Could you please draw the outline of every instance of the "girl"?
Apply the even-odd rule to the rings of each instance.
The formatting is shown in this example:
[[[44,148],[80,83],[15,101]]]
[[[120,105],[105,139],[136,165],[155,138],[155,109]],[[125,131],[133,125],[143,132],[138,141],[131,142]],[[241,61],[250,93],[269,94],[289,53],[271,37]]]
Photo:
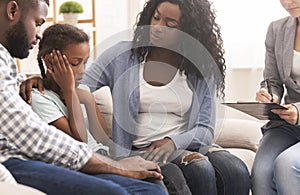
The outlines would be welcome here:
[[[65,24],[56,24],[47,28],[43,34],[43,38],[39,44],[38,60],[45,89],[44,94],[33,88],[32,103],[32,109],[44,120],[48,123],[56,127],[79,141],[86,142],[93,150],[103,154],[108,154],[108,148],[100,143],[107,143],[107,128],[95,102],[93,95],[87,91],[78,88],[85,71],[85,65],[89,57],[90,50],[89,43],[89,39],[86,33],[79,29],[73,26]],[[91,131],[92,135],[87,130],[83,113],[80,104],[84,104],[87,113],[89,130]],[[52,66],[53,62],[59,64],[59,68],[55,69]],[[45,65],[47,69],[45,72]]]

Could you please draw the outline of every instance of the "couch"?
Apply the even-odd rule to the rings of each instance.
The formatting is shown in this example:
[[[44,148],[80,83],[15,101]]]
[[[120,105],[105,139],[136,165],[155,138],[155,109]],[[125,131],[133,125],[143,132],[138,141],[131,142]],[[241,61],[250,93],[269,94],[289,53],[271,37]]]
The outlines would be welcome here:
[[[8,170],[0,163],[0,194],[13,194],[32,195],[44,195],[46,194],[42,192],[33,188],[20,184],[18,184]]]
[[[264,123],[264,121],[260,121],[239,111],[233,109],[225,106],[219,110],[223,110],[223,116],[225,117],[220,117],[215,133],[215,140],[216,144],[220,145],[233,154],[237,156],[244,161],[247,166],[249,171],[251,170],[256,151],[258,147],[259,141],[262,135],[260,128]],[[113,111],[110,91],[108,87],[104,87],[94,92],[94,96],[97,104],[107,124],[109,130],[111,130],[112,118],[112,111]]]

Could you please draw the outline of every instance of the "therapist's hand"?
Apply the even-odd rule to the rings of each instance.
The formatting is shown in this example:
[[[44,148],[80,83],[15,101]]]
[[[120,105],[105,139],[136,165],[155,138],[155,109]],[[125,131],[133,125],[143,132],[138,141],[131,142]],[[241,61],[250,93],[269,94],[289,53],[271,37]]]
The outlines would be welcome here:
[[[274,113],[278,115],[279,115],[280,118],[293,125],[296,125],[298,122],[298,112],[297,108],[293,105],[291,104],[287,104],[289,105],[282,105],[287,108],[287,110],[277,109],[270,110]]]
[[[42,93],[44,93],[44,87],[42,79],[38,76],[34,76],[34,77],[29,78],[23,82],[22,83],[20,86],[19,94],[22,98],[23,100],[29,104],[31,104],[32,98],[32,88],[36,88]]]
[[[256,101],[260,102],[261,103],[267,103],[271,102],[271,96],[268,92],[267,89],[263,88],[262,88],[257,92],[256,93]],[[278,104],[278,97],[277,95],[273,93],[273,102],[277,102]]]
[[[159,140],[152,142],[152,143],[146,150],[141,152],[143,158],[150,161],[157,162],[161,159],[163,163],[167,163],[166,162],[170,155],[174,152],[175,148],[174,142],[169,138],[165,138],[160,140]]]

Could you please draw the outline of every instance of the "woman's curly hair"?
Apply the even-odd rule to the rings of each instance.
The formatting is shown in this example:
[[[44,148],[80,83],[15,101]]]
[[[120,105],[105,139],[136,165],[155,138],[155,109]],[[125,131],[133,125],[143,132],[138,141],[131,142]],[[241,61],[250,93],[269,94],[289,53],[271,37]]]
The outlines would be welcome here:
[[[188,34],[198,41],[206,48],[217,65],[220,76],[216,75],[217,94],[223,98],[225,96],[224,92],[225,86],[225,69],[226,69],[224,56],[223,41],[221,37],[220,29],[219,25],[215,21],[216,17],[215,12],[212,7],[212,3],[207,0],[148,0],[145,4],[142,12],[139,13],[138,18],[134,32],[133,44],[133,48],[135,48],[131,51],[137,53],[140,62],[144,61],[147,53],[152,48],[148,46],[140,46],[143,45],[147,45],[150,41],[149,31],[143,31],[141,27],[146,25],[150,25],[151,19],[155,11],[160,3],[167,2],[178,5],[180,8],[182,15],[180,22],[180,30]],[[202,78],[203,77],[200,72],[189,60],[185,59],[183,62],[183,68],[186,73],[191,72],[196,72],[197,75]]]

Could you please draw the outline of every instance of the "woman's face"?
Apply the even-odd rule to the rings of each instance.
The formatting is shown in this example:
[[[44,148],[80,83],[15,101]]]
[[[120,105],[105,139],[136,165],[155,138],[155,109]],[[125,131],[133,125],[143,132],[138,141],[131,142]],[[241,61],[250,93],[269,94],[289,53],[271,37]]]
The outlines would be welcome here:
[[[178,35],[178,30],[180,27],[180,19],[182,14],[179,5],[173,4],[169,2],[164,2],[160,4],[159,4],[154,12],[154,13],[151,19],[150,26],[151,24],[150,31],[150,42],[155,46],[167,47],[177,45]]]
[[[89,43],[85,42],[77,44],[72,44],[68,45],[64,51],[63,50],[63,54],[65,54],[70,64],[74,75],[75,81],[75,85],[76,87],[80,84],[82,79],[85,72],[85,64],[86,64],[89,57],[90,50]]]
[[[300,0],[280,0],[280,1],[282,5],[292,17],[300,17]]]

